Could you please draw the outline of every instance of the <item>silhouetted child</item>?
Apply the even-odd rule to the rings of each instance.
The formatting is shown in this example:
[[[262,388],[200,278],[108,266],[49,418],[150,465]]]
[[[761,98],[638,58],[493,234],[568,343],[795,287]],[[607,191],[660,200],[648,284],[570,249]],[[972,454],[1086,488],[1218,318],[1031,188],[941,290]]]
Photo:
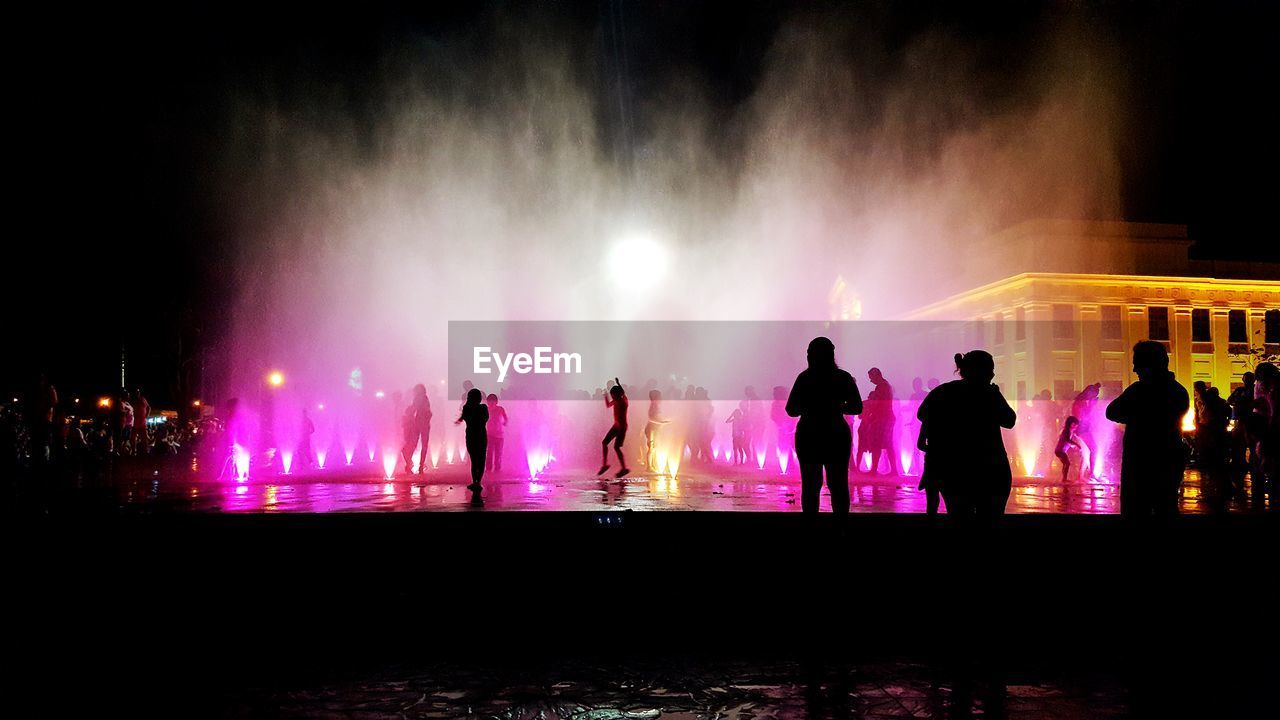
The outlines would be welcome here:
[[[489,394],[486,399],[489,416],[489,421],[486,426],[487,440],[486,470],[497,472],[501,471],[502,465],[502,453],[505,437],[505,427],[509,420],[505,409],[500,405],[497,394]]]
[[[1074,445],[1078,450],[1083,446],[1081,441],[1075,433],[1081,422],[1074,416],[1069,416],[1064,423],[1064,426],[1055,446],[1054,454],[1059,460],[1062,466],[1062,483],[1066,483],[1070,466],[1069,450]]]
[[[465,444],[467,452],[470,456],[472,483],[467,487],[475,493],[479,493],[484,472],[487,449],[487,432],[486,428],[489,418],[488,407],[482,402],[483,394],[479,389],[473,387],[468,392],[460,415],[455,424],[466,423]]]
[[[732,424],[732,450],[733,464],[738,465],[746,464],[750,442],[748,424],[749,403],[745,398],[724,422]]]
[[[651,470],[663,470],[663,468],[655,468],[656,461],[656,443],[658,433],[662,425],[668,424],[670,420],[661,416],[660,403],[662,396],[660,391],[653,389],[648,392],[650,402],[647,421],[644,432],[646,443],[646,449],[644,459],[645,467]]]
[[[611,427],[602,440],[602,464],[597,475],[602,475],[609,469],[608,458],[608,447],[612,440],[615,451],[621,467],[615,476],[619,478],[624,477],[630,472],[626,465],[622,449],[627,429],[627,411],[629,404],[625,391],[616,377],[614,383],[609,389],[605,402],[607,408],[612,408],[613,420]]]

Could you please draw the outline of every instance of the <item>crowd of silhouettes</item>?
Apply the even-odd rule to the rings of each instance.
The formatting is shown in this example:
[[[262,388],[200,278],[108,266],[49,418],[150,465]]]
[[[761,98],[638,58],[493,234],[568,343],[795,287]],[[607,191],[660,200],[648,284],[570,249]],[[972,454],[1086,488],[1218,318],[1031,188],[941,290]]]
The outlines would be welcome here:
[[[1002,434],[1018,422],[1017,406],[1041,439],[1036,455],[1056,461],[1062,483],[1077,469],[1081,478],[1096,479],[1115,462],[1119,465],[1121,513],[1129,517],[1155,517],[1176,514],[1185,470],[1190,463],[1199,471],[1208,508],[1223,511],[1233,499],[1278,508],[1274,499],[1280,454],[1280,373],[1272,362],[1259,363],[1229,395],[1198,381],[1189,395],[1170,370],[1168,353],[1162,342],[1142,341],[1133,346],[1132,361],[1137,381],[1123,390],[1096,382],[1066,398],[1055,399],[1044,389],[1028,403],[1009,404],[996,383],[994,358],[981,349],[954,355],[956,380],[913,378],[907,401],[898,400],[886,375],[874,366],[865,374],[872,387],[864,399],[854,376],[837,365],[834,343],[820,336],[809,343],[806,368],[790,387],[773,385],[768,402],[748,385],[727,416],[718,416],[706,388],[692,384],[660,390],[655,379],[633,388],[616,379],[578,396],[604,404],[609,424],[600,441],[600,475],[617,465],[618,479],[632,472],[625,449],[631,394],[649,398],[643,436],[633,458],[652,473],[669,472],[671,461],[699,467],[720,461],[746,467],[776,456],[782,464],[795,454],[801,478],[801,508],[816,513],[824,483],[835,514],[849,513],[849,472],[890,473],[917,472],[929,515],[941,512],[975,521],[989,521],[1004,512],[1014,477]],[[113,394],[85,407],[60,395],[42,376],[12,402],[0,404],[0,471],[12,479],[26,469],[58,469],[79,478],[101,474],[120,458],[192,456],[205,466],[232,473],[231,452],[253,434],[232,399],[218,416],[199,413],[180,419],[157,413],[141,390]],[[485,395],[469,381],[463,384],[456,424],[465,425],[465,446],[471,465],[471,490],[479,492],[484,473],[501,473],[509,417],[496,392]],[[425,473],[430,456],[432,403],[424,384],[417,384],[403,403],[396,392],[392,404],[399,421],[404,473]],[[520,402],[519,413],[547,437],[568,438],[591,434],[582,417],[568,417],[510,388],[502,396]],[[297,424],[295,468],[314,467],[314,422],[304,409]],[[915,435],[915,447],[900,454],[896,438]],[[1184,431],[1183,417],[1192,409],[1195,430]],[[559,440],[559,454],[574,458],[574,451]],[[722,447],[715,442],[718,434],[730,440]]]

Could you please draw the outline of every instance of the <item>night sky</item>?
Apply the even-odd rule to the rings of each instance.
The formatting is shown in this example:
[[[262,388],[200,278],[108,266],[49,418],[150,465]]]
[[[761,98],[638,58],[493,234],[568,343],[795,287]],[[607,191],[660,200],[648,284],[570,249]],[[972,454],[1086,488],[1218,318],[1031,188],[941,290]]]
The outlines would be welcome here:
[[[312,3],[192,3],[142,9],[53,7],[20,12],[9,21],[11,91],[11,144],[18,158],[17,224],[6,243],[10,327],[3,378],[15,390],[42,366],[67,393],[101,393],[118,379],[121,347],[128,353],[131,375],[164,403],[177,401],[176,367],[199,362],[199,348],[218,353],[222,301],[235,285],[236,251],[228,236],[230,210],[215,178],[233,171],[219,155],[230,93],[269,96],[286,109],[313,93],[340,92],[354,115],[377,112],[378,71],[388,54],[418,43],[441,43],[478,58],[505,52],[492,30],[498,17],[516,17],[528,33],[547,33],[582,57],[580,82],[600,87],[599,129],[621,162],[647,131],[642,114],[624,131],[616,102],[619,88],[627,107],[649,106],[675,78],[690,78],[726,116],[750,96],[775,33],[792,19],[820,12],[854,28],[873,28],[874,52],[888,70],[898,52],[923,32],[941,32],[975,48],[983,101],[996,109],[1023,94],[1024,62],[1042,35],[1061,23],[1080,23],[1128,66],[1128,114],[1120,155],[1124,219],[1189,224],[1203,252],[1214,257],[1276,253],[1275,199],[1280,195],[1280,113],[1275,108],[1280,41],[1274,2],[989,2],[890,2],[837,5],[777,2],[612,2],[357,4],[331,10]],[[609,60],[625,51],[626,73]]]

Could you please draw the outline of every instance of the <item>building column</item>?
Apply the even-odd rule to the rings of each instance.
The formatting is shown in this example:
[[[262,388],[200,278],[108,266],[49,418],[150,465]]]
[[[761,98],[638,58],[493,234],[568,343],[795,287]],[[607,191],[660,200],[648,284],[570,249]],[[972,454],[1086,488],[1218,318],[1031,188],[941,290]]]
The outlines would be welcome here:
[[[1229,394],[1234,370],[1228,350],[1229,344],[1229,308],[1223,307],[1213,307],[1211,311],[1211,338],[1213,342],[1214,358],[1213,386],[1219,387],[1224,397]]]
[[[1131,305],[1126,307],[1127,313],[1125,347],[1127,356],[1131,356],[1132,348],[1137,342],[1148,338],[1148,321],[1146,305]],[[1133,372],[1132,367],[1131,357],[1127,357],[1125,365],[1125,385],[1127,386],[1138,380]]]
[[[1077,385],[1082,388],[1091,383],[1100,381],[1102,376],[1100,310],[1097,304],[1089,303],[1079,305],[1079,316],[1077,324],[1077,349],[1079,360],[1079,374]]]
[[[1170,308],[1171,313],[1170,324],[1170,339],[1172,343],[1173,356],[1171,360],[1171,367],[1174,371],[1176,376],[1185,384],[1189,383],[1193,373],[1192,352],[1192,337],[1191,306],[1175,306]]]

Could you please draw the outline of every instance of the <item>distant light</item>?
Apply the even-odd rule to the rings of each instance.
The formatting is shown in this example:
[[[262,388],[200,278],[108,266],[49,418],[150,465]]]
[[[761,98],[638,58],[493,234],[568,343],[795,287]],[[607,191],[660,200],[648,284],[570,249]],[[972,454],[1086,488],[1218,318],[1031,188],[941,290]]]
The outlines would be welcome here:
[[[268,383],[273,387],[280,387],[285,383],[285,378],[282,372],[278,371],[272,371],[267,377]]]
[[[661,282],[666,273],[669,261],[668,250],[646,233],[634,233],[623,237],[615,243],[608,257],[608,272],[617,283],[625,283],[630,290],[643,290],[651,288]]]
[[[317,406],[317,410],[322,411],[325,409],[325,405],[322,403],[318,403]]]
[[[78,398],[74,398],[73,401],[75,404],[79,404],[80,403],[80,399]]]
[[[111,398],[103,396],[98,401],[98,407],[103,408],[111,408]]]
[[[385,397],[385,393],[383,391],[379,390],[375,392],[375,396],[377,399],[381,399]]]
[[[192,401],[194,402],[192,403],[194,407],[200,407],[201,405],[201,401],[197,399],[197,400]]]

